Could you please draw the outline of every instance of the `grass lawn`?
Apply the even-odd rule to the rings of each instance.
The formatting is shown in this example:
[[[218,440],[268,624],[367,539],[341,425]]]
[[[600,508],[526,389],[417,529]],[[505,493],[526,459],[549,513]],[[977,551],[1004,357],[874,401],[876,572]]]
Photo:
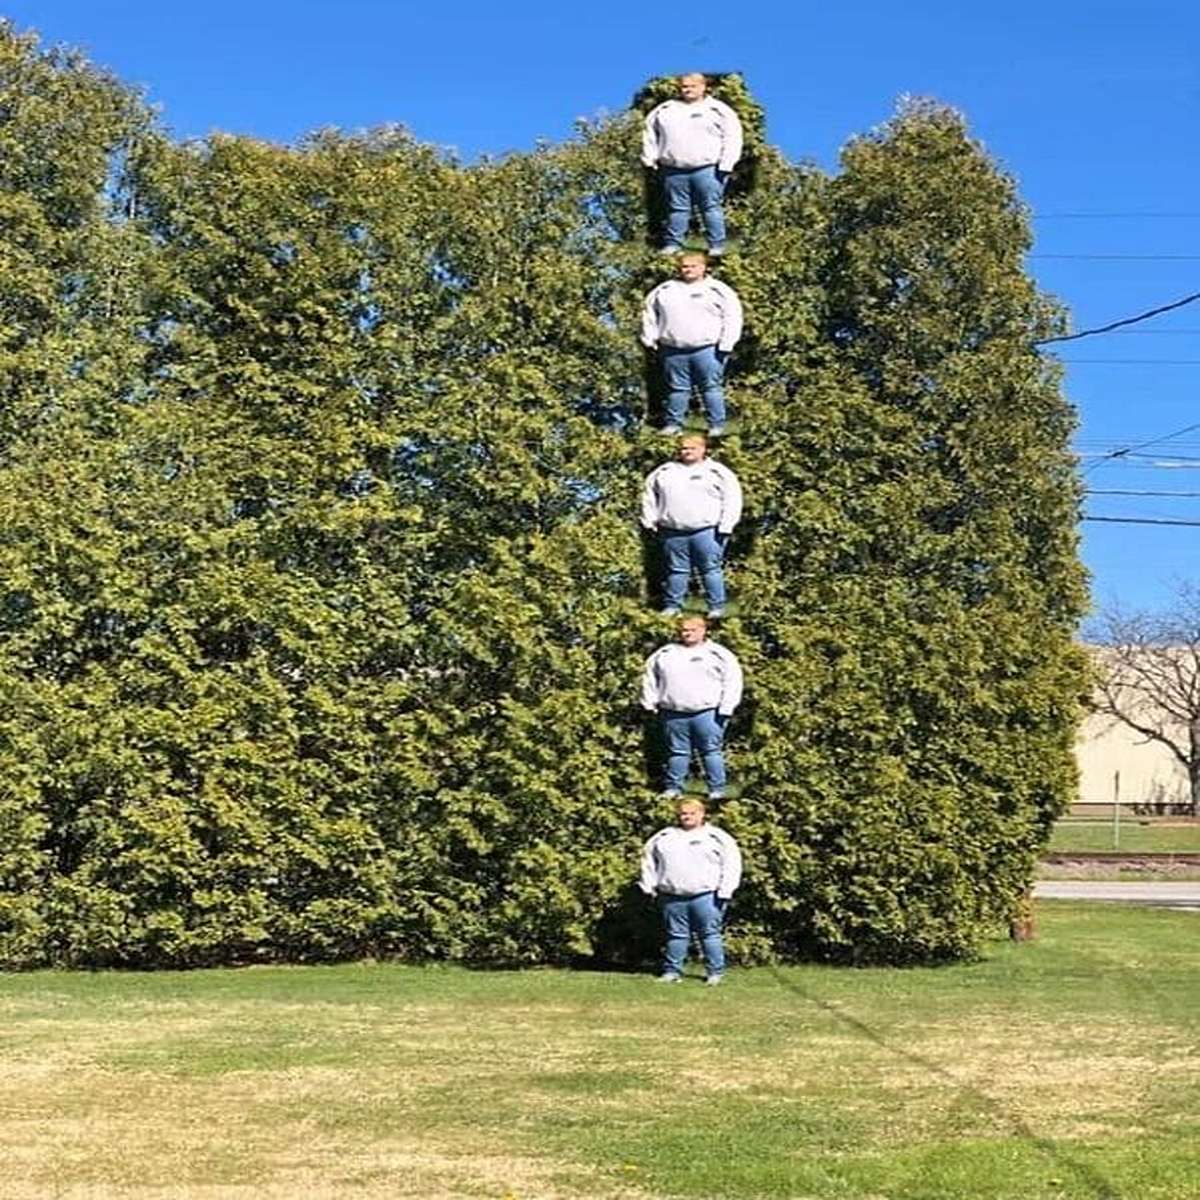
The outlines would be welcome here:
[[[1053,852],[1096,851],[1111,851],[1115,849],[1132,853],[1169,853],[1200,852],[1200,824],[1180,825],[1140,824],[1134,819],[1125,818],[1120,824],[1118,845],[1114,846],[1112,821],[1062,821],[1055,825],[1047,849]]]
[[[930,970],[839,970],[815,967],[734,971],[724,988],[654,986],[645,976],[560,971],[497,972],[373,965],[145,974],[27,974],[0,977],[4,1049],[0,1071],[0,1195],[7,1200],[116,1197],[255,1198],[397,1197],[624,1198],[907,1200],[1193,1198],[1200,1190],[1200,915],[1105,905],[1041,904],[1039,940],[1020,947],[997,941],[979,964]]]

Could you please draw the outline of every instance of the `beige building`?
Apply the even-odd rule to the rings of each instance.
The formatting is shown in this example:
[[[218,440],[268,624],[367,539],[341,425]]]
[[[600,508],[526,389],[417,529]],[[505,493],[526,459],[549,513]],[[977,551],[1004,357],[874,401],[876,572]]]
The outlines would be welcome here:
[[[1164,744],[1147,738],[1114,717],[1092,713],[1081,723],[1076,745],[1076,755],[1080,773],[1079,799],[1083,802],[1112,802],[1116,788],[1123,804],[1154,805],[1186,804],[1190,798],[1186,769]],[[1161,727],[1186,746],[1186,732],[1181,726],[1144,701],[1136,711],[1138,719],[1148,726]],[[1093,648],[1099,663],[1103,664],[1103,649]]]
[[[1079,800],[1085,802],[1112,801],[1118,781],[1120,800],[1124,804],[1186,803],[1190,794],[1186,771],[1172,753],[1161,743],[1151,742],[1114,718],[1092,714],[1081,724],[1076,746],[1076,755],[1080,773]]]

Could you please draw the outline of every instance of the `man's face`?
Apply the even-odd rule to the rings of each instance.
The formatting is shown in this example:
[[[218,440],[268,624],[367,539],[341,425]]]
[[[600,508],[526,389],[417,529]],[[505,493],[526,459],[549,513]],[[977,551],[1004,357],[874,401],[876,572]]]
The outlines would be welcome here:
[[[705,811],[702,805],[694,803],[680,806],[677,811],[677,821],[680,827],[686,830],[694,829],[703,824],[705,817]]]
[[[706,79],[701,75],[686,75],[681,77],[678,82],[680,98],[686,102],[692,103],[703,99],[706,93]]]
[[[699,619],[688,619],[679,625],[679,640],[686,646],[697,645],[705,639],[706,633],[706,623]]]
[[[705,277],[706,271],[706,263],[703,258],[687,256],[681,259],[679,263],[679,274],[681,279],[688,283],[697,281]]]
[[[706,444],[704,440],[697,437],[689,437],[681,440],[678,449],[678,456],[680,461],[686,464],[694,464],[703,460],[706,455]]]

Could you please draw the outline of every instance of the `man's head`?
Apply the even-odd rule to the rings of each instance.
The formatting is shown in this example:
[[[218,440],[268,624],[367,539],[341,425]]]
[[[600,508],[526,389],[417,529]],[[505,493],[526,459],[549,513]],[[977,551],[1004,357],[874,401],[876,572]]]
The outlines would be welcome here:
[[[680,256],[678,263],[679,277],[686,282],[694,282],[704,278],[707,270],[707,258],[703,253],[695,252],[689,252]]]
[[[678,804],[676,810],[677,824],[685,830],[697,828],[704,823],[706,814],[705,805],[697,799],[682,799]]]
[[[686,434],[679,439],[678,446],[678,459],[685,464],[693,464],[701,462],[706,456],[707,450],[707,440],[703,434]]]
[[[679,97],[686,102],[691,103],[704,99],[707,88],[707,81],[703,73],[692,73],[681,75],[678,80]]]
[[[686,646],[696,645],[705,640],[707,629],[707,621],[701,616],[689,616],[682,619],[679,623],[678,630],[680,642]]]

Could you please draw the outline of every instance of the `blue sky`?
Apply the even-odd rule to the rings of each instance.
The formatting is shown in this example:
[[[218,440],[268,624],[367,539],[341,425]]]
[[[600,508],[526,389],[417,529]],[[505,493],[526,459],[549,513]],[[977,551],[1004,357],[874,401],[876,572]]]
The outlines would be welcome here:
[[[1012,175],[1037,216],[1032,270],[1043,286],[1070,305],[1077,329],[1103,324],[1200,290],[1200,7],[1185,0],[1114,3],[1098,0],[973,5],[960,0],[843,0],[842,4],[734,2],[559,4],[537,2],[414,4],[381,0],[212,0],[192,5],[96,0],[8,0],[2,14],[48,40],[77,46],[128,82],[142,85],[177,137],[195,137],[219,129],[288,141],[325,124],[356,128],[400,121],[421,138],[475,158],[567,136],[575,116],[622,108],[645,77],[681,69],[742,70],[767,111],[769,137],[790,155],[834,170],[844,140],[886,119],[903,93],[932,95],[964,110],[974,131]],[[1124,332],[1063,345],[1068,393],[1080,412],[1077,449],[1087,457],[1150,441],[1200,421],[1200,302]],[[1200,578],[1200,527],[1084,523],[1084,552],[1097,602],[1143,608],[1166,604],[1175,581]],[[1117,459],[1084,457],[1088,486],[1100,492],[1196,492],[1197,496],[1090,495],[1086,510],[1096,516],[1200,521],[1200,433],[1199,428]]]

